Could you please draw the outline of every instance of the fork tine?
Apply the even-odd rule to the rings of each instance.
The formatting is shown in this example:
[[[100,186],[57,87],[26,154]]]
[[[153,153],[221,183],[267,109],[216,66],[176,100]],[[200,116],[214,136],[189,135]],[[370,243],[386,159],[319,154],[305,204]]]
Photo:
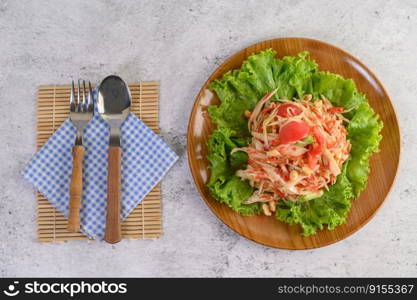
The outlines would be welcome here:
[[[81,98],[80,94],[80,90],[81,86],[80,83],[80,79],[78,79],[77,95],[77,109],[79,112],[80,108]]]
[[[82,99],[82,111],[86,112],[87,110],[87,93],[86,89],[85,80],[83,80],[83,84]]]
[[[89,85],[88,102],[88,109],[89,111],[93,111],[94,106],[93,103],[93,95],[92,90],[91,83],[89,80],[88,85]]]
[[[70,110],[73,111],[75,110],[75,104],[74,99],[75,95],[74,80],[72,80],[72,86],[70,94]]]
[[[74,103],[74,95],[75,91],[74,86],[74,80],[72,80],[72,85],[70,97],[70,103]]]

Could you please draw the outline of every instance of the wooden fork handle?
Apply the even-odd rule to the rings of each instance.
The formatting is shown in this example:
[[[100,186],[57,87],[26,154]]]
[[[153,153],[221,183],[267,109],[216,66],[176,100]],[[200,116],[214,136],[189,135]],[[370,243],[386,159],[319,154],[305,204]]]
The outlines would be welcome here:
[[[104,238],[106,242],[111,243],[118,243],[121,239],[121,229],[120,212],[121,208],[120,204],[121,188],[121,148],[116,146],[110,146],[108,155],[108,193],[107,212],[105,234]]]
[[[80,211],[82,194],[83,186],[82,180],[83,174],[82,170],[83,166],[84,148],[83,146],[74,146],[72,150],[73,158],[73,166],[70,187],[69,215],[68,220],[68,224],[67,228],[69,232],[80,232]]]

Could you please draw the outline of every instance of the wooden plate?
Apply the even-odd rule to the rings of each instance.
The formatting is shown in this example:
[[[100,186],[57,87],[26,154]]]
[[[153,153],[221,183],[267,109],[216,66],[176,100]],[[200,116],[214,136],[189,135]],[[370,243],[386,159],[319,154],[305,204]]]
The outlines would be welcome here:
[[[348,53],[334,46],[320,41],[303,38],[284,38],[260,42],[241,51],[225,61],[208,79],[197,96],[190,118],[188,128],[187,145],[189,164],[196,185],[203,199],[219,219],[235,231],[248,239],[267,246],[285,249],[308,249],[321,247],[346,238],[367,223],[374,215],[386,198],[393,184],[397,171],[400,152],[400,134],[395,112],[388,95],[383,86],[373,73],[361,62]],[[310,237],[302,237],[298,226],[290,226],[271,217],[262,216],[244,217],[214,199],[205,185],[209,177],[208,162],[206,158],[207,150],[206,141],[215,128],[205,110],[207,106],[218,104],[219,100],[215,94],[208,90],[209,84],[214,80],[219,78],[226,72],[233,69],[240,68],[242,62],[252,54],[269,48],[276,50],[279,57],[293,55],[305,50],[309,51],[311,56],[318,64],[320,70],[326,70],[354,80],[360,92],[366,94],[371,106],[380,116],[385,125],[382,131],[383,138],[380,145],[381,151],[373,155],[370,162],[371,170],[367,188],[358,199],[354,200],[347,222],[332,231],[325,229]]]

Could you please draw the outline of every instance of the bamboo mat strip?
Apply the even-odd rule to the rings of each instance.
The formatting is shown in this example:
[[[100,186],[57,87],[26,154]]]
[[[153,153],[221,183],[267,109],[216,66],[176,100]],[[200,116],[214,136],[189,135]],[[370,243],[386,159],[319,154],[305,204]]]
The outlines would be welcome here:
[[[55,86],[40,86],[38,90],[37,129],[37,149],[41,148],[43,145],[61,124],[67,119],[69,112],[69,106],[70,86]],[[160,189],[159,183],[131,213],[122,224],[122,234],[123,238],[139,239],[146,238],[158,238],[162,233],[162,219]],[[37,192],[37,238],[39,242],[54,242],[76,240],[86,240],[87,238],[80,233],[71,233],[67,231],[67,219],[60,213],[47,201],[43,195]],[[132,97],[132,104],[131,111],[156,133],[159,134],[159,82],[141,82],[129,84]]]

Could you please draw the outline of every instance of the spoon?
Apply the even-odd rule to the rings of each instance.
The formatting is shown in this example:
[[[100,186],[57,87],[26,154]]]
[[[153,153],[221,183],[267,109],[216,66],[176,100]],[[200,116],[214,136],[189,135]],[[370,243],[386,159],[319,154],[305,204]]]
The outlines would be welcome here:
[[[104,240],[109,243],[118,243],[121,239],[120,203],[121,189],[121,158],[120,135],[120,127],[129,114],[131,103],[131,96],[127,83],[119,77],[114,75],[110,75],[104,79],[99,86],[97,106],[98,112],[101,116],[110,126],[110,134],[108,156],[108,197],[106,223],[105,234]]]

